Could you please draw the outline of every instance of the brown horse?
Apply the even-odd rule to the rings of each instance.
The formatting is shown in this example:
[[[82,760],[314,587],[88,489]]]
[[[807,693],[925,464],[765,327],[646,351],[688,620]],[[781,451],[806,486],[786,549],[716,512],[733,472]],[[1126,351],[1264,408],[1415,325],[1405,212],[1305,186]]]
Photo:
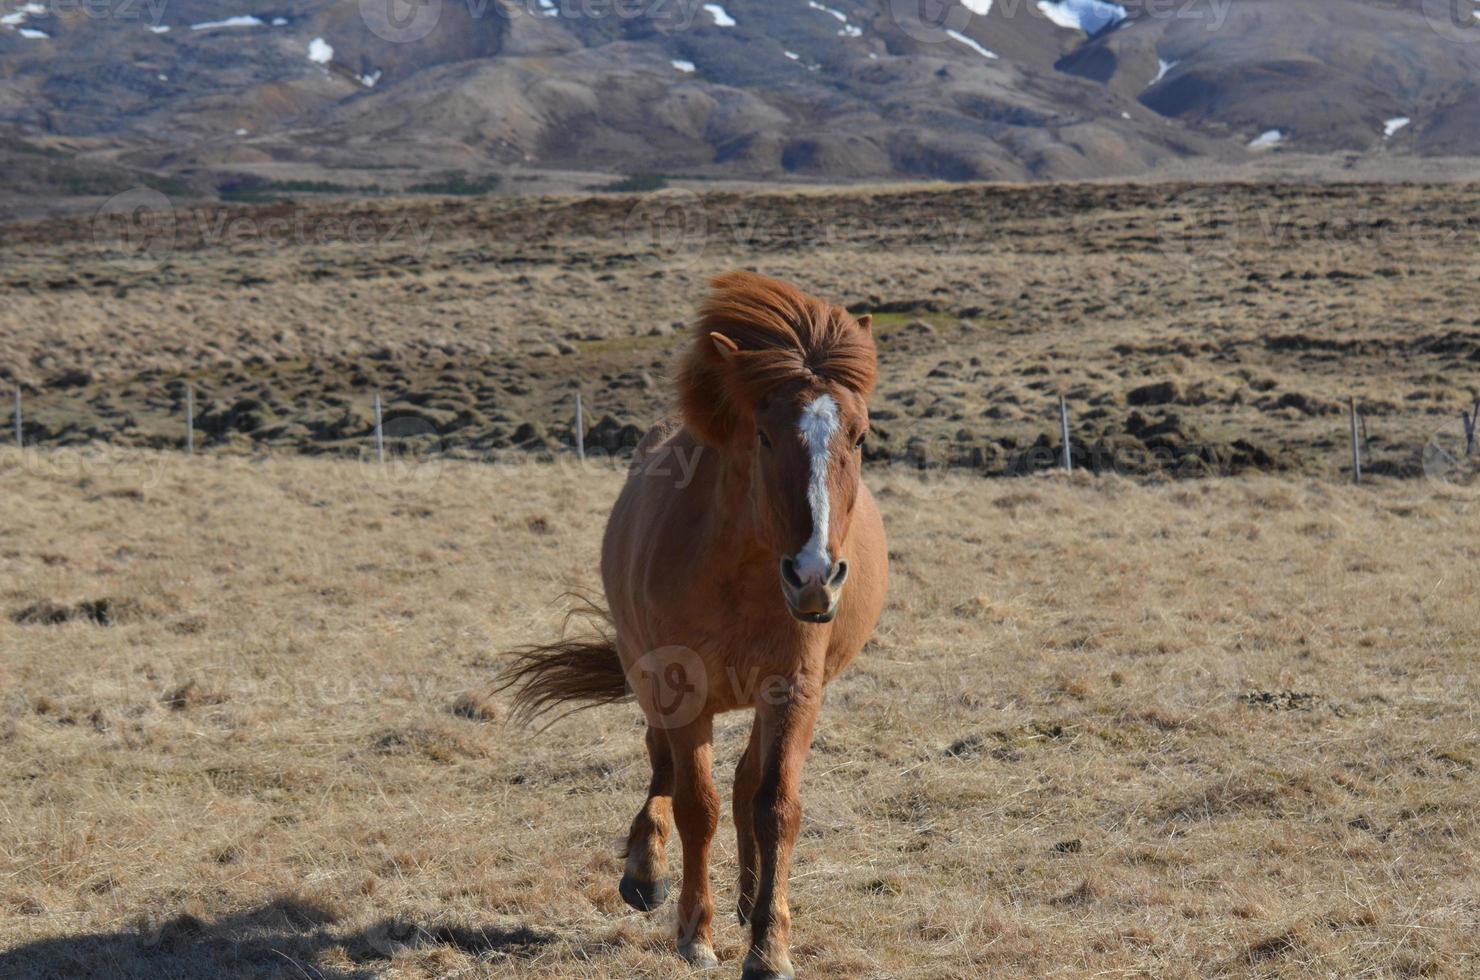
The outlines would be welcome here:
[[[868,316],[853,316],[779,281],[740,271],[716,278],[676,380],[682,416],[659,425],[642,439],[604,534],[601,568],[615,639],[573,640],[518,651],[504,683],[517,689],[516,702],[527,717],[566,703],[610,703],[635,697],[645,715],[652,776],[647,799],[631,825],[620,892],[627,902],[642,911],[658,907],[667,893],[666,840],[676,822],[684,852],[677,935],[679,954],[695,965],[715,967],[708,861],[721,805],[711,771],[712,718],[719,712],[753,708],[756,717],[735,777],[733,804],[740,868],[738,911],[752,933],[743,978],[789,978],[787,870],[800,823],[799,783],[825,686],[854,659],[875,627],[884,603],[888,559],[881,517],[860,476],[861,448],[869,422],[866,401],[876,382],[876,357]]]

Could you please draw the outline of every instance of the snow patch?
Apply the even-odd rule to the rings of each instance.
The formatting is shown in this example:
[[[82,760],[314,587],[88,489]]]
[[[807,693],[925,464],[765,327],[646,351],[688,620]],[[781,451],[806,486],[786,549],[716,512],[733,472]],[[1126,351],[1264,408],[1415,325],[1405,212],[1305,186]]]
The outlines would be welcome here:
[[[252,15],[236,15],[222,20],[203,22],[191,25],[191,31],[200,31],[221,28],[244,27],[261,27],[267,25],[259,18]]]
[[[1090,35],[1094,35],[1123,21],[1126,17],[1126,11],[1120,5],[1102,0],[1038,0],[1038,9],[1051,21],[1058,26],[1073,30],[1080,30]]]
[[[1147,84],[1147,88],[1154,86],[1160,82],[1169,72],[1180,64],[1180,60],[1168,61],[1159,57],[1158,60],[1158,74]]]
[[[318,64],[327,65],[333,60],[334,50],[322,37],[316,37],[308,44],[308,59]]]
[[[168,76],[162,73],[157,75],[157,79],[162,82],[168,82]]]
[[[364,74],[357,76],[359,82],[366,88],[373,88],[378,82],[382,76],[382,70],[377,70],[372,73]]]
[[[946,29],[945,33],[954,40],[969,47],[984,57],[991,59],[996,59],[1000,56],[986,48],[973,39],[958,31],[950,29]]]
[[[234,131],[236,136],[240,137],[248,135],[248,130],[244,128],[239,128]]]
[[[289,21],[285,18],[280,16],[274,18],[271,22],[271,26],[286,26]]]
[[[808,0],[808,6],[812,9],[830,15],[839,21],[844,26],[836,33],[842,37],[856,38],[863,36],[863,28],[850,23],[847,14],[840,10],[828,6],[815,0]]]
[[[690,61],[682,59],[673,59],[671,62],[672,66],[677,70],[684,73],[694,73],[696,70],[696,65]]]
[[[731,27],[736,26],[736,21],[732,18],[721,4],[715,3],[704,3],[703,8],[710,16],[715,26],[722,27]]]
[[[1272,129],[1262,133],[1247,144],[1250,149],[1262,149],[1271,148],[1281,143],[1285,138],[1285,133],[1278,129]]]
[[[797,53],[792,51],[783,51],[784,56],[789,59],[795,61],[799,60],[801,56]]]
[[[48,11],[44,4],[31,2],[27,3],[13,11],[0,17],[0,24],[13,27],[24,23],[29,16],[38,16],[45,15]]]
[[[15,27],[20,24],[25,24],[25,19],[29,16],[43,16],[46,11],[46,3],[27,3],[0,17],[0,23],[10,27]]]
[[[168,33],[172,28],[168,25],[152,25],[148,27],[149,31],[155,34],[163,34]]]
[[[808,0],[808,6],[812,9],[829,14],[845,24],[849,21],[846,14],[839,10],[827,6],[814,0]]]
[[[1396,117],[1388,119],[1384,123],[1384,138],[1390,138],[1399,131],[1410,124],[1411,120],[1409,117]],[[1476,16],[1480,16],[1479,12]]]
[[[992,6],[993,0],[961,0],[962,5],[972,13],[979,16],[985,16],[989,13]]]
[[[42,31],[30,28],[19,28],[18,32],[21,37],[29,39],[48,39],[49,35]]]
[[[543,16],[548,17],[558,17],[560,12],[555,0],[539,0],[539,4]]]

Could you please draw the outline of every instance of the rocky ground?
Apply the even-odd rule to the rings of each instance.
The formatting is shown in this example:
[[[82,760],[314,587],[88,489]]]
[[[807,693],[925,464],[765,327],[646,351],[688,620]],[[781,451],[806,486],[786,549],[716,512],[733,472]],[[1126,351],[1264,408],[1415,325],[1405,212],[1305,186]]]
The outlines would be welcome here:
[[[358,202],[108,215],[11,225],[0,230],[8,262],[0,273],[0,379],[23,390],[26,442],[46,445],[183,446],[186,385],[195,389],[198,449],[364,455],[370,448],[374,395],[382,395],[391,450],[485,458],[509,452],[564,453],[572,448],[575,392],[581,391],[592,451],[621,451],[668,408],[671,361],[709,275],[740,266],[778,275],[877,318],[882,372],[868,452],[874,463],[964,468],[995,476],[1054,466],[1058,455],[1057,397],[1068,401],[1074,454],[1089,468],[1196,476],[1254,469],[1339,475],[1349,463],[1348,399],[1358,399],[1368,472],[1413,477],[1464,444],[1460,417],[1480,395],[1480,282],[1474,264],[1478,189],[1474,187],[1275,184],[880,188],[866,190]]]

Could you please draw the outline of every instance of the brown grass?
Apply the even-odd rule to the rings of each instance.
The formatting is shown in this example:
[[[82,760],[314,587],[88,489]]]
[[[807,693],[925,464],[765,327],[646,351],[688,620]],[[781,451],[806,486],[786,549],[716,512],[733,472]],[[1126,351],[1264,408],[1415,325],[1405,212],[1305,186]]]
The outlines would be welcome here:
[[[1360,489],[1270,478],[1143,486],[1117,479],[918,482],[892,472],[872,472],[892,534],[893,594],[877,639],[830,693],[804,787],[805,817],[793,880],[795,959],[808,977],[1473,976],[1480,951],[1476,732],[1480,490],[1393,482]],[[586,711],[533,740],[486,697],[498,650],[553,635],[561,591],[595,586],[597,540],[619,477],[611,469],[448,464],[426,478],[384,487],[372,471],[344,462],[4,451],[0,562],[0,975],[328,977],[679,977],[667,914],[633,914],[617,898],[617,848],[647,779],[637,717],[629,706]],[[127,619],[13,622],[11,614],[43,602],[67,608],[105,596],[133,605]],[[720,906],[733,902],[734,847],[726,817],[714,867]],[[726,774],[744,741],[744,717],[720,725],[717,752]],[[718,949],[732,975],[744,936],[722,916]]]

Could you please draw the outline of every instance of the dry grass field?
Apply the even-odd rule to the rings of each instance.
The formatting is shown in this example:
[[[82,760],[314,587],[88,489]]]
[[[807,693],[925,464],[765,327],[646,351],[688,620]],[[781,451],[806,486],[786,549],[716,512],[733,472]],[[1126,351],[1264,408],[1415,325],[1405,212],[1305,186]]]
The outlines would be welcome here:
[[[805,814],[793,877],[794,956],[805,977],[1475,977],[1480,959],[1480,640],[1480,488],[1387,478],[1359,488],[1302,477],[1137,482],[1119,477],[920,478],[877,465],[865,474],[882,502],[892,541],[892,596],[877,638],[830,692],[803,790]],[[563,588],[595,586],[599,532],[620,478],[609,464],[431,462],[391,472],[333,459],[48,449],[0,454],[0,976],[139,978],[682,977],[665,913],[635,914],[617,896],[617,848],[647,780],[636,710],[610,707],[575,716],[540,735],[505,724],[503,703],[487,694],[502,648],[551,635]],[[736,865],[727,808],[716,854],[717,901],[732,906]],[[721,916],[717,942],[727,976],[744,952],[740,927]],[[717,757],[727,768],[743,744],[744,718],[720,725]]]
[[[708,275],[749,266],[876,315],[881,364],[865,477],[880,497],[891,537],[892,595],[878,635],[830,693],[803,788],[804,824],[793,874],[793,958],[806,977],[1480,977],[1480,484],[1422,456],[1436,435],[1454,450],[1460,415],[1480,394],[1479,186],[1269,184],[901,188],[754,193],[719,187],[636,197],[341,202],[171,214],[127,227],[82,217],[0,226],[0,385],[24,389],[26,450],[0,452],[0,978],[682,977],[668,915],[632,913],[618,897],[618,849],[648,779],[635,708],[599,708],[538,734],[511,724],[493,685],[502,649],[553,636],[566,590],[596,589],[599,535],[622,469],[613,458],[569,462],[574,390],[583,390],[593,450],[621,450],[669,404],[666,375]],[[1072,405],[1075,455],[1101,476],[1053,474],[1058,395]],[[366,464],[372,395],[381,392],[397,436],[388,468]],[[1362,404],[1369,484],[1346,485],[1348,397]],[[726,808],[715,865],[718,907],[734,906],[734,845]],[[186,382],[198,393],[200,455],[179,454]],[[727,915],[717,933],[725,975],[737,973],[745,937]],[[727,771],[743,746],[746,718],[719,726],[717,756]]]

